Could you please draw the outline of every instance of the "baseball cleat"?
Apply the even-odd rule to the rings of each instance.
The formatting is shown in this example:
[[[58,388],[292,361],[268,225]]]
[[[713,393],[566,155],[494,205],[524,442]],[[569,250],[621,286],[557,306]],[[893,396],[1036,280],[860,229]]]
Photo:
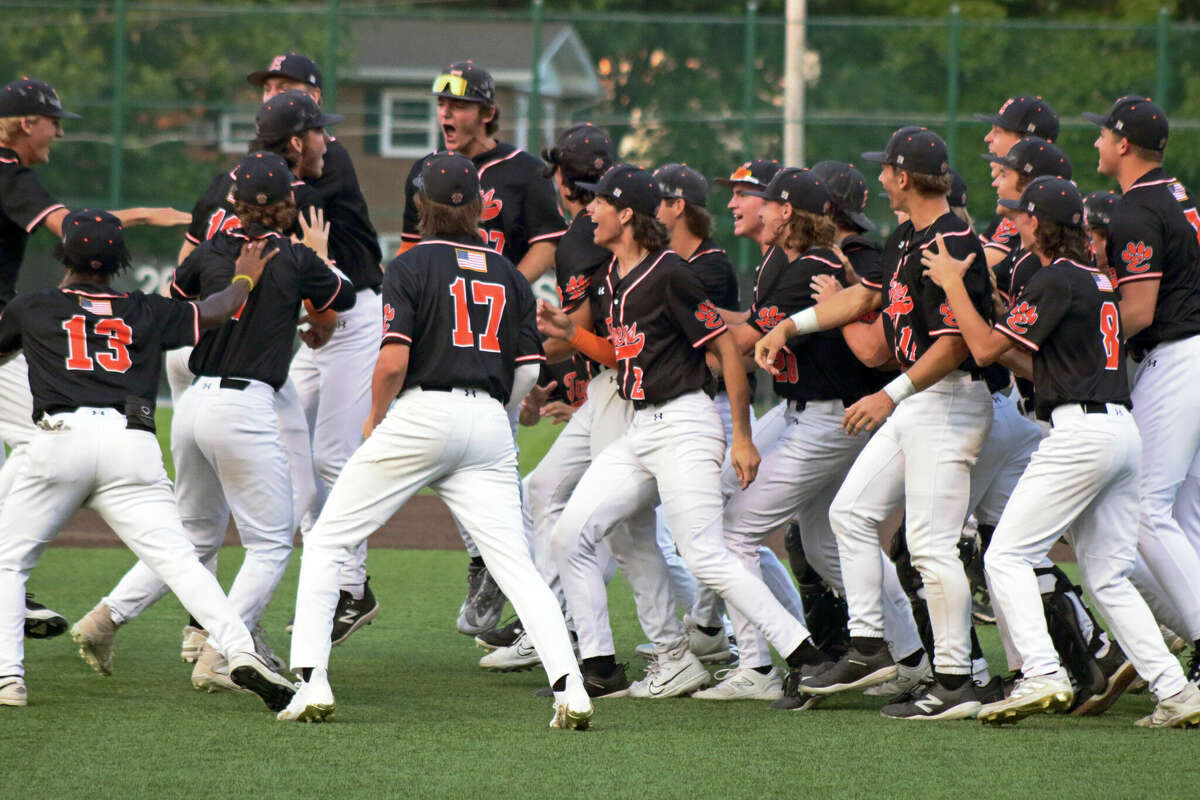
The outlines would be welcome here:
[[[710,635],[700,630],[697,623],[689,614],[685,614],[683,621],[691,651],[703,664],[725,664],[735,662],[738,656],[732,649],[728,638],[725,634],[723,627],[715,635]]]
[[[486,631],[476,636],[475,641],[481,647],[489,651],[514,645],[524,630],[520,619],[514,615],[508,619],[503,626]]]
[[[974,683],[969,679],[958,689],[948,689],[931,676],[927,681],[910,693],[912,699],[888,704],[880,711],[883,716],[896,719],[923,720],[945,720],[968,719],[976,717],[981,706]]]
[[[80,655],[87,664],[100,675],[112,675],[113,654],[114,648],[113,644],[118,626],[112,619],[110,609],[101,602],[71,628],[72,639],[78,644]]]
[[[513,646],[500,648],[489,652],[480,659],[479,666],[484,669],[495,672],[517,672],[531,669],[541,664],[541,660],[531,640],[523,631]]]
[[[617,698],[630,696],[631,684],[627,676],[628,665],[624,663],[615,664],[613,672],[607,676],[601,676],[584,666],[582,673],[584,687],[588,695],[593,698]]]
[[[324,721],[334,713],[336,706],[326,671],[314,669],[310,680],[299,684],[289,703],[277,715],[277,720],[319,723]]]
[[[278,712],[286,708],[296,691],[292,683],[272,669],[266,660],[256,653],[250,652],[240,652],[235,654],[229,664],[229,673],[232,680],[237,686],[260,697],[270,710]]]
[[[974,679],[973,682],[975,686],[977,697],[982,704],[994,703],[1003,700],[1006,696],[1004,680],[999,676],[993,676],[987,681],[982,683]]]
[[[752,668],[733,668],[717,671],[715,677],[719,682],[713,687],[695,692],[692,697],[703,700],[754,700],[775,701],[784,698],[781,675],[778,669],[772,666],[769,672],[764,674]]]
[[[1194,647],[1188,662],[1186,670],[1186,678],[1191,683],[1197,683],[1200,679],[1200,646]]]
[[[195,664],[191,677],[191,683],[196,690],[212,693],[219,692],[242,692],[246,690],[233,681],[229,673],[229,666],[224,656],[211,645],[206,642],[203,646],[201,653]]]
[[[554,715],[549,724],[549,728],[583,731],[588,730],[594,713],[594,707],[585,694],[580,701],[573,702],[567,701],[554,703]]]
[[[468,595],[461,606],[456,622],[456,630],[465,635],[476,636],[496,626],[502,615],[506,599],[485,565],[470,563],[468,567]]]
[[[804,667],[801,672],[800,688],[804,693],[824,696],[846,691],[860,690],[895,679],[898,673],[897,667],[886,647],[882,647],[874,654],[866,655],[853,646],[840,659],[832,663]]]
[[[1120,696],[1129,689],[1137,678],[1136,670],[1116,641],[1110,641],[1107,654],[1096,659],[1106,677],[1106,684],[1104,690],[1097,693],[1083,692],[1077,693],[1076,704],[1070,713],[1074,716],[1087,716],[1101,714],[1113,705]]]
[[[1183,690],[1168,698],[1159,701],[1152,714],[1136,721],[1135,725],[1139,727],[1157,728],[1172,727],[1191,728],[1200,727],[1200,691],[1195,684],[1187,683]]]
[[[864,690],[863,695],[890,698],[894,698],[910,690],[931,675],[932,671],[928,656],[922,652],[921,661],[916,667],[908,667],[901,663],[896,663],[897,671],[896,677],[888,681],[871,686]]]
[[[33,595],[27,592],[25,598],[24,637],[40,639],[56,637],[66,632],[68,628],[68,621],[60,614],[33,600]]]
[[[0,706],[25,707],[28,702],[28,696],[26,684],[21,676],[5,676],[0,678]]]
[[[182,628],[181,660],[186,663],[195,663],[199,657],[205,643],[208,639],[208,631],[189,625]]]
[[[649,663],[644,678],[632,684],[629,691],[631,697],[646,699],[661,699],[688,694],[707,685],[711,677],[699,659],[685,644],[672,651],[668,651]]]
[[[287,669],[287,663],[276,654],[270,644],[265,630],[261,624],[256,624],[251,631],[251,636],[256,652],[267,664],[273,671],[281,673]]]
[[[1038,713],[1059,713],[1068,710],[1073,702],[1074,695],[1069,676],[1061,667],[1057,671],[1048,675],[1024,677],[1016,683],[1007,698],[981,706],[978,717],[982,723],[996,725],[1015,723],[1027,716]]]
[[[380,606],[371,590],[368,577],[364,582],[363,597],[356,600],[350,592],[340,591],[331,632],[331,646],[340,645],[355,632],[375,619],[378,614]]]
[[[823,699],[821,696],[804,694],[800,688],[802,670],[792,669],[783,677],[782,688],[783,696],[772,703],[770,707],[777,710],[802,711],[812,709]]]

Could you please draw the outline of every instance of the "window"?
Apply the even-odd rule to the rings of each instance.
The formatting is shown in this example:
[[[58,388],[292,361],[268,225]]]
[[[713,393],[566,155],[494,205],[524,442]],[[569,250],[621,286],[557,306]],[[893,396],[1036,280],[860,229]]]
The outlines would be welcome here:
[[[219,121],[219,148],[222,153],[245,154],[256,133],[256,115],[252,112],[236,113],[221,113]]]
[[[385,157],[398,158],[419,158],[439,148],[439,132],[433,99],[427,91],[414,90],[387,90],[381,93],[382,111],[380,125],[380,154]]]

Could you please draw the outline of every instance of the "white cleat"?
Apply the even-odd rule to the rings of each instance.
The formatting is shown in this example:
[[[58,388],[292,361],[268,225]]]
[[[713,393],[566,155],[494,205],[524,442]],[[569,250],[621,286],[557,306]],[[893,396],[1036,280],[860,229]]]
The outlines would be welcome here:
[[[692,698],[707,700],[756,700],[775,701],[783,697],[782,678],[778,669],[773,666],[768,673],[763,674],[752,668],[733,668],[718,671],[715,676],[720,682],[716,686],[693,693]]]
[[[496,649],[481,657],[479,661],[479,666],[484,669],[495,672],[514,672],[528,670],[541,664],[541,660],[531,640],[526,632],[522,632],[513,645]]]
[[[229,664],[229,676],[239,688],[253,693],[260,697],[270,710],[278,712],[286,708],[296,692],[294,685],[288,680],[277,672],[259,655],[253,652],[240,652],[235,654]]]
[[[588,730],[594,714],[594,707],[584,692],[583,697],[577,701],[555,701],[554,706],[554,716],[549,724],[549,728],[582,731]]]
[[[181,660],[186,663],[195,663],[200,656],[204,645],[208,639],[208,631],[189,625],[182,628]]]
[[[335,712],[335,701],[328,680],[327,671],[314,669],[310,680],[299,684],[295,693],[286,707],[277,714],[277,720],[319,723],[324,721]]]
[[[696,622],[689,613],[684,615],[683,622],[688,638],[690,648],[703,664],[722,664],[733,663],[737,658],[722,627],[718,633],[711,636],[700,630]]]
[[[28,704],[28,696],[26,684],[21,676],[6,676],[0,678],[0,706],[23,707]]]
[[[979,710],[978,717],[981,722],[996,725],[1014,723],[1027,716],[1038,713],[1065,713],[1071,706],[1075,695],[1070,680],[1066,672],[1061,667],[1053,674],[1020,678],[1005,699],[983,705]]]
[[[219,692],[231,692],[238,693],[247,691],[234,682],[230,676],[229,665],[222,654],[206,642],[203,646],[201,653],[195,664],[191,678],[191,683],[196,690],[212,693]]]
[[[707,685],[710,681],[710,676],[699,659],[685,644],[677,649],[660,655],[647,666],[645,678],[630,685],[630,697],[648,699],[660,699],[688,694]]]
[[[114,641],[118,626],[112,619],[110,610],[107,605],[101,603],[73,625],[70,632],[73,639],[79,647],[79,652],[84,661],[98,673],[107,676],[112,675]]]
[[[1195,684],[1188,683],[1183,690],[1168,698],[1159,701],[1152,714],[1137,720],[1134,724],[1139,727],[1160,728],[1170,727],[1191,728],[1200,727],[1200,691]]]
[[[897,677],[883,683],[868,687],[863,691],[863,695],[890,698],[906,693],[932,674],[931,666],[927,655],[923,654],[921,661],[916,667],[909,667],[897,662]]]

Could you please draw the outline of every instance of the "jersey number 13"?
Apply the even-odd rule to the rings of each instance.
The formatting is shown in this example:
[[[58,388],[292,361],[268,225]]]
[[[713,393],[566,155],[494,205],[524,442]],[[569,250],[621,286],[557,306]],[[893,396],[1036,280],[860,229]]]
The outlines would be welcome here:
[[[106,343],[110,352],[97,352],[93,358],[88,352],[87,329],[87,318],[82,315],[75,315],[62,323],[62,328],[68,333],[68,353],[65,363],[67,370],[91,371],[97,363],[105,372],[124,373],[132,366],[128,347],[132,342],[132,329],[120,318],[106,318],[96,321],[93,328],[95,335],[108,337]]]

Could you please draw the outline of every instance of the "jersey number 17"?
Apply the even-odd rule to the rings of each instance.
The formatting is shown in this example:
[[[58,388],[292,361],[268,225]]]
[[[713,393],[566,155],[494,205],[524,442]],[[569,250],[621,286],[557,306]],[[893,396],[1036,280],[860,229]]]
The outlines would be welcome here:
[[[472,300],[475,304],[487,306],[488,315],[484,331],[478,335],[478,349],[483,352],[500,353],[501,349],[498,333],[506,300],[506,294],[504,285],[474,280],[468,281],[461,276],[450,284],[449,290],[454,302],[454,324],[452,342],[455,347],[471,347],[476,345],[476,337],[472,330],[468,299]]]

